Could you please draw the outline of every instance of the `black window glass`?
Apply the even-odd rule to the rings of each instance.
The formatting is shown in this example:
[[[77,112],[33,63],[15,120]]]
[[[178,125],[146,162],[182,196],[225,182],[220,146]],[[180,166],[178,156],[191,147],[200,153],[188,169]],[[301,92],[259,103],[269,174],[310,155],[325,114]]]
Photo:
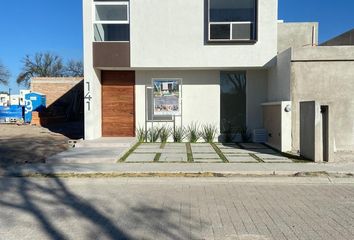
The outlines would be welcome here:
[[[210,39],[230,39],[230,24],[211,24],[210,27]]]
[[[251,21],[251,22],[255,21],[255,12],[256,3],[255,5],[256,0],[210,0],[210,22],[230,22],[247,21]]]

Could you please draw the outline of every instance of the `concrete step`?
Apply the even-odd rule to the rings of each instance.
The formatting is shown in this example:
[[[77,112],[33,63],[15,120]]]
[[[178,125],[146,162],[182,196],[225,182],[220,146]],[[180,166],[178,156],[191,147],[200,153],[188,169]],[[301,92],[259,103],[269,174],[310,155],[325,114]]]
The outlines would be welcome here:
[[[103,148],[110,148],[108,147],[115,148],[127,148],[131,147],[136,143],[136,139],[134,138],[99,138],[101,139],[91,140],[82,140],[78,141],[75,145],[75,148],[98,148],[96,147]]]
[[[58,154],[53,156],[46,159],[46,163],[52,164],[67,163],[116,163],[119,159],[129,148],[123,147],[118,148],[118,147],[111,148],[103,147],[82,147],[80,148],[73,148],[67,151]]]

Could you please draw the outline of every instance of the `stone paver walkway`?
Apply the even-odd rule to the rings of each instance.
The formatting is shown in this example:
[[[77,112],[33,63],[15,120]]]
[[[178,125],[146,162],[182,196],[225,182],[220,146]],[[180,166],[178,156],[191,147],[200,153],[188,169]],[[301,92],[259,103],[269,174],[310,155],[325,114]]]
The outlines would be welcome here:
[[[173,163],[181,162],[210,163],[221,163],[225,162],[236,163],[256,163],[260,162],[275,163],[290,163],[294,161],[282,155],[278,152],[262,144],[251,143],[231,144],[226,144],[218,143],[214,144],[202,143],[168,143],[164,144],[158,143],[142,143],[125,159],[120,162],[134,163],[141,162],[139,163],[150,162],[166,162]],[[188,151],[189,146],[190,148],[190,153]],[[188,152],[190,155],[188,158]]]
[[[319,181],[312,184],[275,178],[275,182],[268,178],[254,180],[220,179],[183,179],[179,178],[155,179],[135,178],[105,179],[49,179],[27,178],[9,178],[0,180],[0,239],[12,240],[23,239],[110,239],[184,239],[253,240],[300,240],[304,239],[319,240],[354,240],[354,186],[350,184],[331,184]]]

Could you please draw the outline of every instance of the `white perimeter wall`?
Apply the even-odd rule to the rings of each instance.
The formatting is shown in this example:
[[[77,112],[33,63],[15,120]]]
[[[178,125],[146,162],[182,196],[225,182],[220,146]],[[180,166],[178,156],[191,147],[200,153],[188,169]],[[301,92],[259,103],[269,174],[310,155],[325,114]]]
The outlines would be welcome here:
[[[237,67],[241,68],[248,67],[262,67],[271,61],[277,55],[277,0],[259,0],[258,42],[254,44],[224,44],[214,45],[206,44],[204,0],[130,0],[130,11],[131,17],[130,21],[131,31],[131,66],[134,68],[172,68],[176,67],[199,68],[220,68],[229,67],[233,68]]]

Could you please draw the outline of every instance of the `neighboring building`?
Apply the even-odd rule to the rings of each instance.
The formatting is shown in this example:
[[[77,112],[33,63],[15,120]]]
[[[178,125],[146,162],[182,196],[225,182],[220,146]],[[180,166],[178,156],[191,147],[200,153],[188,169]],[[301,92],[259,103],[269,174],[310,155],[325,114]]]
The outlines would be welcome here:
[[[353,68],[347,68],[346,74],[338,70],[345,66],[351,67],[353,63],[353,47],[318,47],[318,23],[283,23],[278,21],[278,0],[261,1],[255,0],[149,0],[111,1],[83,0],[84,22],[85,92],[85,139],[116,136],[135,136],[136,128],[140,126],[150,128],[156,122],[187,126],[194,122],[215,124],[221,134],[246,127],[251,131],[266,128],[269,133],[268,144],[282,151],[297,151],[300,147],[300,122],[299,105],[301,101],[317,101],[327,105],[334,103],[331,109],[341,104],[342,98],[328,97],[327,91],[332,85],[320,82],[333,77],[334,72],[328,73],[323,70],[335,71],[339,79],[345,79],[340,86],[348,88],[353,86],[351,79]],[[330,142],[334,150],[354,151],[354,121],[348,115],[341,115],[345,129],[337,131]],[[348,113],[354,111],[353,104],[345,102]],[[301,82],[308,84],[317,80],[319,84],[299,86]],[[175,117],[168,116],[168,112],[178,113]],[[313,93],[324,92],[316,97]],[[326,69],[325,65],[335,64]]]
[[[7,106],[9,102],[9,95],[4,93],[3,93],[1,94],[0,95],[0,106]]]
[[[84,81],[82,77],[37,77],[31,79],[30,87],[31,91],[40,93],[46,96],[46,108],[39,113],[34,111],[32,114],[32,123],[35,124],[46,126],[53,124],[69,122],[79,122],[83,121],[84,113],[83,99],[84,89]]]

